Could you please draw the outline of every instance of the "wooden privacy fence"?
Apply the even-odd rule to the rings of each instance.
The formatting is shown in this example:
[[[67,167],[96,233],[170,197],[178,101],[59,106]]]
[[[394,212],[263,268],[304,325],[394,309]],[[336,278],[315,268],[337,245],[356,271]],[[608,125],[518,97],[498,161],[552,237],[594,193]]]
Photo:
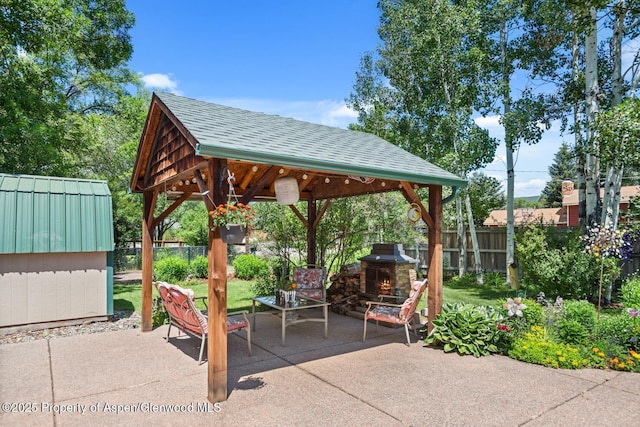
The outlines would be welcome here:
[[[496,272],[506,274],[506,228],[487,228],[485,229],[476,229],[483,271],[488,272]],[[459,266],[459,257],[457,241],[457,230],[444,230],[442,239],[443,243],[443,256],[444,270],[453,270],[457,271]],[[621,278],[625,278],[640,271],[640,239],[634,243],[634,252],[622,266]],[[470,235],[471,234],[467,233],[467,244],[466,263],[467,271],[471,272],[475,272],[475,257]],[[425,249],[420,248],[420,260],[426,259],[427,254]],[[415,257],[415,247],[406,253]]]
[[[494,228],[489,229],[478,229],[476,230],[480,252],[481,262],[483,270],[487,272],[493,272],[506,273],[506,229]],[[457,232],[454,230],[445,230],[443,233],[443,249],[444,269],[458,270],[459,266],[459,258],[457,238]],[[475,271],[475,257],[470,233],[466,233],[466,263],[467,271]]]

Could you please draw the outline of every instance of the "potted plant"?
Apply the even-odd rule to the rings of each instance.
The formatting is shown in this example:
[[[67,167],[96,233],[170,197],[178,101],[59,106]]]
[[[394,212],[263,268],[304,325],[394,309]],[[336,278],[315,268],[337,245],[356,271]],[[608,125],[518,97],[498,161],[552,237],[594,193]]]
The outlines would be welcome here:
[[[254,211],[252,210],[251,206],[239,203],[232,203],[220,204],[213,210],[209,212],[215,227],[219,227],[222,240],[228,243],[242,243],[247,229],[251,224],[255,215]]]

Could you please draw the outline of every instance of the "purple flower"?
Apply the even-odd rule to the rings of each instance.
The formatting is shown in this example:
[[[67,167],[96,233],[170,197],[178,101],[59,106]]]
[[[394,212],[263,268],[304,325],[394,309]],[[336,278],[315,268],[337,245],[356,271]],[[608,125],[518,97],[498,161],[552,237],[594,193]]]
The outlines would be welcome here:
[[[627,312],[631,318],[635,318],[639,316],[640,310],[636,308],[627,308]]]

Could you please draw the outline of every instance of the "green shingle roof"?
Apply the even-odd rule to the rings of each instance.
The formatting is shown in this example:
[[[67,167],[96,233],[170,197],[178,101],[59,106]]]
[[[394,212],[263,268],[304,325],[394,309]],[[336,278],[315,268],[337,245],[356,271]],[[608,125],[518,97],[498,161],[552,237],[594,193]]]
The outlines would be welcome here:
[[[206,156],[277,165],[349,175],[368,176],[426,184],[453,186],[466,186],[466,181],[372,134],[330,127],[288,118],[243,110],[165,93],[156,93],[157,96],[198,142],[196,154]]]
[[[113,251],[114,245],[111,193],[105,181],[39,176],[0,174],[0,250],[0,254],[63,252],[92,252]]]

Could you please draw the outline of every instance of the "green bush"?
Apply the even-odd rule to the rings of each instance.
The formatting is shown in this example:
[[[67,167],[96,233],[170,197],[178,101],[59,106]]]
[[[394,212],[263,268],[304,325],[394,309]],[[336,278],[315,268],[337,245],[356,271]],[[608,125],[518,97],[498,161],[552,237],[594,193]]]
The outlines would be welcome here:
[[[634,275],[623,282],[621,289],[622,301],[625,307],[630,308],[636,308],[640,309],[640,276]]]
[[[442,345],[445,352],[455,351],[462,355],[472,354],[476,357],[500,351],[496,344],[499,340],[498,330],[496,324],[503,318],[493,307],[485,307],[462,303],[444,304],[441,313],[436,316],[433,322],[434,327],[424,343]]]
[[[516,252],[522,274],[523,285],[532,295],[542,291],[549,297],[561,296],[567,299],[585,299],[594,295],[599,277],[599,264],[594,262],[593,255],[585,253],[580,240],[580,234],[571,230],[559,231],[552,228],[545,229],[535,226],[528,226],[525,231],[517,236]]]
[[[261,276],[256,279],[250,286],[252,293],[256,296],[274,295],[275,291],[278,286],[278,281],[275,275],[271,274],[269,275]]]
[[[578,321],[565,318],[558,322],[557,329],[558,338],[561,342],[572,345],[587,345],[589,338],[588,330]]]
[[[506,275],[499,273],[492,272],[483,274],[483,281],[485,286],[487,286],[498,289],[506,287]],[[475,281],[475,275],[474,278]]]
[[[187,261],[181,258],[173,257],[169,257],[158,260],[154,264],[154,272],[156,280],[172,283],[176,283],[185,280],[188,273],[188,265]]]
[[[250,254],[243,254],[238,256],[233,260],[233,264],[235,275],[238,279],[249,280],[269,275],[269,265],[267,261]]]
[[[198,278],[208,278],[208,258],[203,256],[197,256],[191,263],[189,268],[191,276]]]
[[[162,325],[169,322],[169,316],[164,306],[160,297],[155,297],[152,308],[152,327],[154,328]]]
[[[627,349],[631,348],[638,349],[638,338],[640,335],[640,324],[634,326],[634,319],[625,313],[617,315],[604,317],[597,321],[594,333],[594,337],[596,341],[607,341],[613,344],[621,346]]]
[[[570,300],[564,302],[565,314],[565,320],[570,321],[575,321],[582,325],[588,333],[593,332],[597,318],[597,313],[595,307],[590,302],[583,300],[580,301]]]
[[[543,327],[539,326],[534,326],[522,336],[516,339],[508,353],[508,355],[512,358],[526,362],[556,368],[576,369],[585,367],[589,365],[589,361],[578,349],[566,344],[561,344],[553,342],[545,336]]]
[[[543,325],[544,323],[545,310],[540,303],[533,299],[525,299],[521,302],[527,306],[527,307],[523,312],[526,322],[529,327],[536,325]]]
[[[454,276],[447,281],[447,285],[454,287],[477,287],[477,279],[476,274],[471,273],[467,273],[461,277],[459,276]]]
[[[514,323],[524,324],[528,327],[535,325],[542,325],[544,321],[544,308],[536,300],[530,299],[521,299],[521,303],[527,306],[522,312],[523,316],[521,317],[513,316],[510,323],[512,326]],[[506,303],[505,299],[498,300],[500,308],[500,314],[507,319],[509,310],[505,307]]]

